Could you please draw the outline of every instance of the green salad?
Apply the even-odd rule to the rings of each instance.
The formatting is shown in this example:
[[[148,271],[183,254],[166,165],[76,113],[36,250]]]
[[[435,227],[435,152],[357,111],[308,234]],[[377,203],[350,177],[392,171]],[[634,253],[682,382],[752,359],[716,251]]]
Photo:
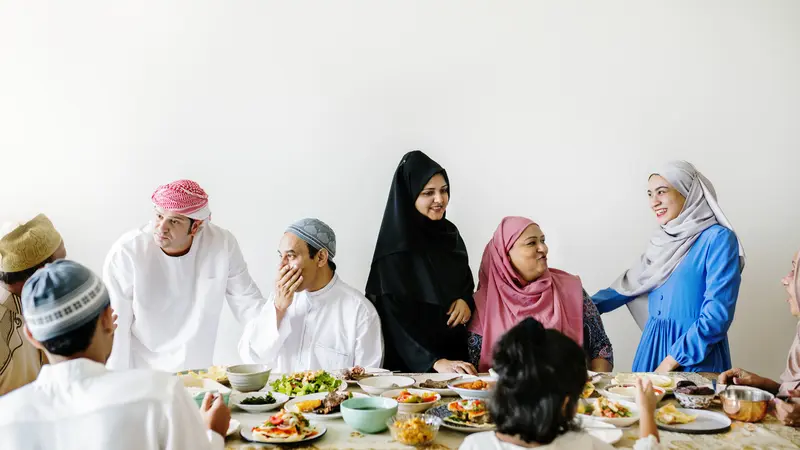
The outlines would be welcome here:
[[[291,396],[299,396],[323,392],[332,392],[336,390],[343,381],[336,378],[327,372],[322,370],[295,373],[290,375],[285,375],[271,383],[272,390]]]

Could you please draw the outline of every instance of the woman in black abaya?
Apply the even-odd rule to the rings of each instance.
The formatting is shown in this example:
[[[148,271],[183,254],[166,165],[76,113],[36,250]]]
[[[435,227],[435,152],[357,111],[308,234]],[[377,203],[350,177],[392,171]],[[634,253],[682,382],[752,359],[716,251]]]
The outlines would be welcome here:
[[[414,151],[405,155],[396,170],[378,238],[365,293],[374,304],[381,318],[385,344],[384,368],[406,372],[476,373],[475,368],[468,362],[466,325],[475,307],[473,298],[474,284],[465,245],[455,225],[445,218],[445,211],[449,201],[449,181],[445,170],[421,151]]]

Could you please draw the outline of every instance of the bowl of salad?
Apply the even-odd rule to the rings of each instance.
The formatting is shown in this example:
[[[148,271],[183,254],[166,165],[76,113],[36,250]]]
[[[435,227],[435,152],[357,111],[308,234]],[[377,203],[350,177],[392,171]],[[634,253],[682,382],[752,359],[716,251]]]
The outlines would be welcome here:
[[[323,392],[333,392],[339,390],[346,390],[348,384],[340,379],[323,370],[293,373],[289,375],[284,375],[269,384],[272,391],[281,393],[293,398],[294,397],[301,396]]]
[[[380,396],[393,399],[398,402],[398,411],[402,413],[420,413],[425,411],[430,408],[442,398],[437,393],[420,389],[396,389],[387,391]]]
[[[635,404],[623,401],[617,402],[604,397],[602,397],[592,400],[579,399],[578,410],[578,414],[619,427],[626,427],[635,424],[639,419],[639,414],[638,409]]]

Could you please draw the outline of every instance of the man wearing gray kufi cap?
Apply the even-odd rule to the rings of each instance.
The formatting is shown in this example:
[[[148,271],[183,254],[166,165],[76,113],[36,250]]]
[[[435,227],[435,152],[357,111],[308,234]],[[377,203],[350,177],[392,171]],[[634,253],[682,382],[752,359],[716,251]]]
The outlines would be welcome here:
[[[102,449],[143,450],[167,448],[222,449],[230,418],[230,412],[220,397],[205,396],[200,412],[178,378],[167,373],[147,370],[109,371],[105,366],[112,349],[115,326],[108,293],[102,280],[84,266],[70,260],[58,260],[39,269],[24,284],[21,297],[26,336],[33,346],[45,352],[50,363],[42,368],[36,380],[0,398],[0,449],[50,448],[55,446],[61,449]]]
[[[258,315],[247,324],[239,344],[240,355],[246,362],[267,364],[277,372],[293,372],[301,370],[336,369],[357,366],[380,367],[383,355],[383,342],[379,318],[373,305],[361,293],[340,279],[333,261],[336,254],[336,236],[331,227],[317,218],[304,218],[290,225],[286,230],[279,244],[280,261],[274,291]]]

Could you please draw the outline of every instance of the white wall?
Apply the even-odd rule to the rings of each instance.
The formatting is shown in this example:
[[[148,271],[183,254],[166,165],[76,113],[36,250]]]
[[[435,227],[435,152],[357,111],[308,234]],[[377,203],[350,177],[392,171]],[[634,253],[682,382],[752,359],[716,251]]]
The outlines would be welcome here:
[[[309,214],[325,220],[337,230],[340,272],[349,283],[363,288],[392,173],[405,150],[422,147],[451,174],[453,196],[449,217],[459,226],[468,245],[474,272],[484,245],[502,216],[516,214],[535,218],[549,236],[552,265],[581,275],[589,292],[605,287],[642,251],[655,223],[645,198],[646,175],[661,162],[681,157],[693,161],[716,185],[722,205],[740,235],[749,257],[731,336],[734,363],[777,377],[795,329],[779,281],[800,241],[797,187],[800,103],[800,3],[793,1],[572,2],[350,1],[107,2],[99,1],[1,2],[0,7],[0,144],[3,172],[0,220],[46,212],[65,236],[70,256],[98,270],[111,243],[123,232],[150,219],[149,194],[158,184],[182,177],[198,180],[211,195],[214,221],[236,233],[257,283],[266,291],[271,287],[277,242],[286,224]],[[621,369],[629,369],[639,332],[625,309],[603,317]],[[226,310],[217,350],[219,362],[233,362],[240,329]]]

